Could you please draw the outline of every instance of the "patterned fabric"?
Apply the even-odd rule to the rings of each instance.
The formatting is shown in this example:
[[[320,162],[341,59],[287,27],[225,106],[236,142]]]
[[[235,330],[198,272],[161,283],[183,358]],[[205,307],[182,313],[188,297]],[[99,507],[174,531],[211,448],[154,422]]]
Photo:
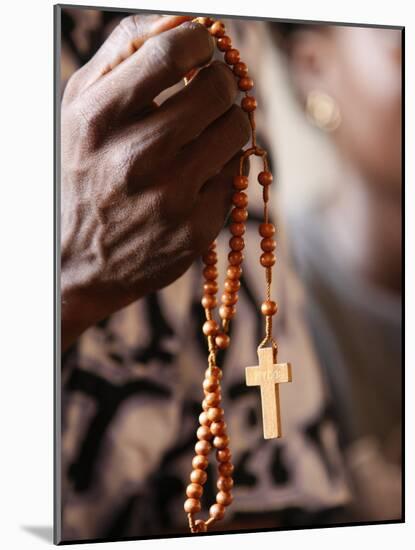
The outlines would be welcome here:
[[[195,263],[181,278],[168,287],[136,302],[85,332],[62,359],[62,540],[149,536],[187,532],[186,519],[183,509],[184,493],[190,471],[196,430],[203,396],[202,383],[207,357],[206,342],[201,332],[203,310],[200,304],[202,275],[201,263]],[[217,531],[238,528],[284,527],[328,522],[335,518],[329,515],[347,504],[350,497],[337,440],[336,422],[326,386],[305,320],[305,298],[302,286],[291,266],[290,255],[283,231],[279,232],[278,260],[272,292],[279,304],[275,332],[279,345],[279,360],[293,363],[293,382],[282,386],[280,394],[284,435],[281,440],[264,440],[262,436],[261,403],[258,388],[245,386],[244,367],[257,364],[256,348],[263,335],[263,319],[258,310],[264,291],[264,272],[258,263],[259,243],[257,227],[261,220],[260,189],[252,188],[246,237],[246,257],[237,315],[231,326],[231,347],[219,356],[218,364],[224,368],[223,401],[235,467],[234,504],[229,508],[226,521],[217,524]],[[205,512],[215,498],[214,463],[213,459],[202,502]],[[76,25],[72,10],[65,10],[64,38],[67,50],[75,51],[69,44]],[[220,281],[223,285],[228,236],[224,231],[218,242]],[[97,29],[101,28],[104,18],[97,18]],[[259,167],[253,162],[250,168],[254,174]],[[97,30],[89,32],[98,43]],[[239,46],[243,52],[242,36],[238,34]],[[258,141],[265,146],[264,134]]]

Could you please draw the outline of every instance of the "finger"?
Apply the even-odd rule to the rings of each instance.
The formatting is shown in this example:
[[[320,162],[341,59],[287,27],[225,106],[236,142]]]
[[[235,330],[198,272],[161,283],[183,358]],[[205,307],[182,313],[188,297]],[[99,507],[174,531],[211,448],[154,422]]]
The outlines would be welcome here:
[[[213,55],[214,47],[214,41],[207,29],[198,23],[186,22],[176,27],[149,38],[143,44],[136,52],[99,79],[82,94],[92,110],[99,110],[101,116],[107,116],[115,118],[138,112],[149,104],[160,93],[180,80],[194,67],[199,67],[208,63]]]
[[[215,62],[208,67],[202,69],[189,85],[166,101],[163,105],[141,120],[128,127],[119,137],[120,146],[127,152],[136,156],[135,177],[139,178],[160,158],[167,160],[175,156],[180,149],[198,136],[215,120],[225,113],[232,105],[237,95],[238,91],[234,77],[231,71],[224,63]]]
[[[233,178],[238,172],[241,150],[223,167],[219,174],[218,174],[205,183],[199,194],[195,205],[192,210],[189,221],[191,236],[192,234],[193,247],[201,253],[217,236],[220,231],[223,227],[228,213],[231,207],[231,198],[234,191],[232,184]]]
[[[113,69],[123,61],[136,52],[149,38],[174,27],[190,19],[191,16],[179,15],[181,16],[163,16],[162,15],[134,15],[123,18],[89,62],[85,64],[83,68],[85,89],[99,78]]]
[[[248,141],[250,134],[250,127],[247,115],[238,106],[234,105],[228,111],[214,122],[195,140],[183,149],[175,161],[177,171],[182,182],[181,187],[185,194],[196,196],[206,181],[218,174],[229,161]]]
[[[173,136],[168,134],[163,145],[165,152],[171,149],[177,151],[195,138],[213,122],[222,115],[231,107],[237,96],[238,90],[235,78],[228,66],[221,62],[215,61],[211,65],[200,71],[190,84],[164,102],[162,106],[152,115],[155,121],[158,135],[162,136],[164,131],[169,127],[173,132]]]

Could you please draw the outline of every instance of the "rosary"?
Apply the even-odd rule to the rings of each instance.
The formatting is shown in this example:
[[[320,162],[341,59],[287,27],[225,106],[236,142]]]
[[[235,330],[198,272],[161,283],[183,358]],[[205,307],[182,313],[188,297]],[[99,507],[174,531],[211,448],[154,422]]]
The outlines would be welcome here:
[[[259,260],[265,270],[266,286],[266,298],[261,307],[261,312],[265,319],[265,336],[258,348],[259,366],[246,367],[245,373],[247,386],[260,386],[262,407],[264,439],[281,437],[278,383],[291,382],[291,367],[289,363],[277,364],[277,344],[272,335],[272,318],[277,312],[277,305],[271,298],[272,267],[275,263],[275,226],[269,222],[268,206],[269,200],[269,187],[273,179],[268,167],[267,152],[256,145],[256,138],[254,112],[257,105],[255,98],[247,93],[253,86],[253,80],[249,77],[247,65],[240,61],[239,50],[232,48],[231,38],[226,35],[224,23],[207,17],[197,17],[195,21],[205,26],[216,40],[216,46],[224,55],[225,62],[231,66],[240,90],[245,93],[240,105],[249,118],[251,129],[251,146],[243,151],[241,155],[238,174],[233,178],[233,189],[231,219],[228,264],[219,314],[221,321],[221,329],[211,314],[217,305],[216,295],[218,291],[216,241],[212,243],[202,258],[204,263],[204,292],[201,302],[205,312],[206,320],[203,325],[203,332],[207,339],[209,353],[208,364],[203,382],[204,398],[197,431],[197,439],[190,477],[190,483],[187,487],[184,507],[192,534],[206,532],[212,524],[224,518],[226,507],[230,505],[233,499],[231,492],[233,485],[233,467],[223,408],[221,408],[221,384],[222,371],[216,364],[216,352],[229,347],[230,339],[228,333],[230,320],[235,316],[242,271],[245,225],[248,215],[247,207],[248,197],[244,191],[248,186],[248,177],[244,175],[244,163],[252,155],[262,157],[263,169],[258,175],[258,180],[263,189],[263,201],[264,205],[263,222],[259,226],[262,253]],[[208,456],[213,446],[216,450],[218,471],[216,503],[211,506],[208,520],[195,519],[194,515],[201,511],[201,499],[207,478]],[[191,71],[184,80],[186,84],[196,71]]]

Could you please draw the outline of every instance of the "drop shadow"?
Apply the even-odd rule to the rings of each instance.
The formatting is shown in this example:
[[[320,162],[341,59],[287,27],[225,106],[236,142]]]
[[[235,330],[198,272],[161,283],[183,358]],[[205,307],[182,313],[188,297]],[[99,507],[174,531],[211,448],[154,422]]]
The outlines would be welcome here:
[[[38,538],[43,540],[53,545],[53,526],[21,526],[22,529]]]

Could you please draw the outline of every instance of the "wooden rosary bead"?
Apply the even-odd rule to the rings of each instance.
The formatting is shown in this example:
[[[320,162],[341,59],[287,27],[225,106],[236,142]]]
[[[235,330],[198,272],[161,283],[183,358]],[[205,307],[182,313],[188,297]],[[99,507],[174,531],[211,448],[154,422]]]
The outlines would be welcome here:
[[[260,257],[260,262],[263,267],[272,267],[275,263],[276,259],[275,255],[271,252],[264,252]]]
[[[229,229],[232,235],[237,236],[242,236],[245,232],[245,225],[242,223],[232,223],[231,225],[230,223]]]
[[[202,496],[203,492],[203,487],[199,484],[194,483],[190,483],[187,487],[186,490],[186,494],[189,498],[198,499]]]
[[[204,425],[208,426],[212,423],[211,422],[208,418],[206,412],[201,412],[199,416],[199,421],[200,425]]]
[[[272,316],[276,314],[278,309],[276,302],[269,300],[262,302],[261,309],[261,311],[264,316]]]
[[[272,252],[276,247],[276,242],[273,238],[269,237],[265,238],[264,237],[261,241],[261,249],[266,252]]]
[[[212,309],[216,307],[217,305],[217,300],[215,296],[213,295],[208,294],[203,296],[201,302],[202,306],[206,309]]]
[[[220,463],[218,467],[218,471],[221,476],[227,477],[231,476],[234,470],[234,465],[230,462],[222,462],[224,463]]]
[[[248,186],[248,181],[249,181],[247,176],[240,175],[233,177],[233,185],[234,189],[238,190],[238,191],[246,189]]]
[[[216,281],[210,281],[205,283],[204,282],[203,288],[205,293],[208,294],[216,294],[218,290],[218,285]]]
[[[259,227],[259,234],[263,237],[272,237],[275,233],[275,226],[271,223],[261,223]]]
[[[208,426],[200,426],[198,429],[196,434],[198,439],[201,440],[209,440],[212,438],[212,434]]]
[[[234,65],[238,63],[240,60],[240,54],[238,50],[233,48],[226,51],[224,58],[226,63],[230,65]]]
[[[255,110],[257,106],[257,104],[256,100],[253,96],[249,96],[247,95],[242,99],[241,104],[242,109],[247,112],[251,112]]]
[[[232,456],[231,452],[228,446],[225,448],[217,450],[216,454],[216,458],[218,462],[227,462],[231,460]]]
[[[217,488],[222,491],[227,491],[231,490],[234,484],[232,477],[226,476],[220,476],[217,481]]]
[[[238,294],[236,293],[232,293],[226,292],[222,295],[221,299],[222,303],[226,306],[231,306],[236,304],[238,300]]]
[[[213,367],[208,367],[205,372],[205,377],[209,377],[211,376],[218,379],[219,380],[221,380],[223,375],[222,372],[222,371],[219,367],[215,366],[211,366]]]
[[[228,255],[228,260],[231,265],[240,265],[242,262],[243,264],[244,257],[243,253],[240,251],[231,251]]]
[[[247,220],[248,216],[248,212],[246,208],[241,208],[235,207],[231,212],[231,220],[234,222],[244,222]]]
[[[210,27],[213,23],[213,19],[210,18],[210,17],[200,16],[202,17],[197,17],[196,20],[199,23],[207,27]]]
[[[227,276],[228,278],[233,280],[238,279],[241,277],[242,273],[242,268],[238,266],[232,266],[227,268]]]
[[[232,47],[232,43],[230,37],[226,35],[217,39],[217,46],[220,51],[224,52],[230,50]]]
[[[211,447],[211,445],[208,441],[204,440],[202,440],[197,442],[195,446],[195,450],[196,454],[201,455],[208,455],[210,451]]]
[[[242,191],[237,191],[239,192],[234,193],[232,197],[232,201],[233,205],[239,208],[243,208],[247,206],[248,202],[248,198],[247,194]]]
[[[211,407],[216,407],[220,404],[221,398],[221,393],[217,391],[218,392],[213,392],[206,395],[205,400],[208,406]]]
[[[229,437],[226,435],[222,435],[218,436],[215,436],[214,440],[213,441],[213,446],[218,449],[225,449],[229,444]]]
[[[216,279],[218,275],[218,271],[216,267],[213,265],[209,265],[203,269],[203,276],[208,280],[214,280]]]
[[[215,21],[209,29],[211,34],[217,38],[222,38],[225,34],[225,25],[220,21]]]
[[[230,342],[230,338],[226,333],[220,332],[215,338],[215,342],[217,347],[222,350],[227,348],[229,346]]]
[[[205,521],[201,519],[199,519],[195,521],[195,527],[197,532],[206,532],[207,530],[207,526]]]
[[[239,280],[235,280],[227,278],[224,283],[224,288],[226,292],[231,293],[236,293],[240,288],[241,284]]]
[[[217,263],[217,253],[213,250],[211,250],[202,256],[202,261],[207,265],[212,265]]]
[[[214,392],[217,391],[219,386],[217,378],[210,376],[203,381],[203,389],[210,393],[210,392]]]
[[[204,485],[207,479],[207,474],[204,470],[200,469],[196,469],[191,472],[190,477],[191,482],[196,483],[203,485]]]
[[[224,506],[228,506],[232,503],[233,499],[231,492],[219,491],[216,496],[216,500],[218,504],[220,504]]]
[[[208,376],[210,377],[206,377],[203,383],[205,387],[204,386],[205,400],[209,396],[217,395],[220,399],[221,395],[220,378],[213,376]],[[209,387],[214,388],[210,391],[207,389],[205,389]],[[208,384],[206,380],[211,380],[212,382]],[[214,384],[215,382],[216,386],[215,388]]]
[[[235,316],[236,310],[237,309],[233,306],[226,306],[222,305],[219,309],[219,314],[222,319],[231,319]]]
[[[190,513],[194,514],[200,512],[201,508],[201,504],[199,500],[193,498],[189,498],[185,501],[184,505],[184,509],[186,513]]]
[[[258,179],[259,183],[263,186],[267,186],[271,184],[273,180],[273,177],[271,172],[267,171],[263,171],[258,174]]]
[[[254,84],[253,79],[247,76],[239,79],[238,84],[239,89],[242,91],[248,91],[253,88]]]
[[[229,241],[230,248],[235,251],[241,251],[244,247],[245,246],[244,239],[241,237],[239,237],[233,236]]]
[[[235,75],[242,78],[247,76],[248,74],[248,69],[247,65],[243,62],[237,62],[233,67],[233,71]]]
[[[218,325],[216,321],[212,319],[211,320],[205,321],[202,328],[203,332],[206,336],[215,336],[218,330]]]
[[[208,418],[213,422],[217,422],[223,419],[224,412],[222,408],[218,407],[213,407],[208,410],[207,415],[208,413]]]
[[[210,427],[211,433],[215,436],[221,435],[225,433],[227,428],[226,423],[222,420],[218,420],[220,421],[213,421]]]
[[[206,399],[205,398],[202,402],[202,408],[204,412],[207,412],[209,410],[209,406],[207,402],[206,403]]]
[[[207,467],[209,462],[207,456],[203,455],[196,455],[192,460],[192,467],[193,467],[195,471],[200,470],[206,470]]]
[[[215,519],[216,520],[222,520],[225,514],[225,507],[221,504],[216,503],[211,506],[209,512],[211,517]]]

